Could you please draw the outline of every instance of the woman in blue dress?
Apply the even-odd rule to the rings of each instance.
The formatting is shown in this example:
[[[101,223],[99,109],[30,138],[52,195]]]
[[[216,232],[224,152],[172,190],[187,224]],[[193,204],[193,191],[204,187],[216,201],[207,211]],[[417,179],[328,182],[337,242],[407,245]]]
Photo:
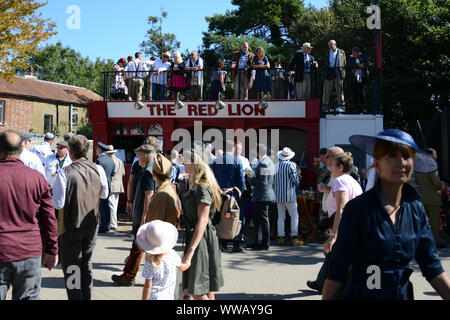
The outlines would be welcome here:
[[[331,262],[328,277],[323,290],[323,300],[342,298],[346,299],[397,300],[409,300],[414,298],[412,285],[409,279],[412,272],[408,265],[412,259],[416,260],[424,276],[443,299],[450,299],[450,281],[441,264],[425,210],[420,201],[420,196],[414,188],[407,183],[411,176],[413,169],[417,172],[431,172],[437,169],[437,163],[428,155],[420,150],[410,135],[400,130],[391,129],[380,132],[376,137],[361,136],[359,135],[350,137],[350,142],[359,149],[373,155],[375,168],[380,176],[374,188],[348,202],[344,210],[333,249],[335,256]]]
[[[268,58],[265,56],[265,52],[262,47],[258,47],[255,52],[255,56],[253,58],[251,63],[252,67],[256,72],[255,78],[253,82],[252,90],[257,94],[257,99],[261,100],[264,94],[271,91],[270,65]]]

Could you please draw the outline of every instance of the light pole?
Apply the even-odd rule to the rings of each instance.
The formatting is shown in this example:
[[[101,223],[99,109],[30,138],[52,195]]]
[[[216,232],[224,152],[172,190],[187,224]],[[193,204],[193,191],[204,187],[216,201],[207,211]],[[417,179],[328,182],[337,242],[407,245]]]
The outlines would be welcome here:
[[[382,42],[381,19],[381,15],[378,0],[374,0],[374,4],[366,8],[366,12],[372,15],[367,19],[367,25],[368,29],[374,30],[375,38],[375,47],[376,67],[374,93],[374,105],[373,109],[374,113],[382,114],[381,106],[382,98],[381,94],[382,86]]]

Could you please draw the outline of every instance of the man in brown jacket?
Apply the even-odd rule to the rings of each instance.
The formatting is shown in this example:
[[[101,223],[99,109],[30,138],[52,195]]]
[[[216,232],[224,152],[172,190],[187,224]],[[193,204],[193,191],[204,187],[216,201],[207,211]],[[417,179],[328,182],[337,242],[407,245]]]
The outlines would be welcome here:
[[[440,208],[442,203],[441,196],[441,192],[444,187],[444,183],[440,180],[438,170],[428,174],[420,173],[415,173],[415,181],[418,186],[420,192],[422,196],[422,202],[424,206],[428,216],[434,239],[438,248],[443,248],[446,246],[440,243]],[[436,161],[437,157],[437,152],[433,149],[430,148],[427,151]]]
[[[254,55],[249,51],[249,45],[246,41],[242,45],[242,50],[234,52],[232,58],[232,66],[231,64],[232,72],[232,81],[235,83],[234,98],[238,100],[248,100],[248,89],[251,72],[251,61]]]

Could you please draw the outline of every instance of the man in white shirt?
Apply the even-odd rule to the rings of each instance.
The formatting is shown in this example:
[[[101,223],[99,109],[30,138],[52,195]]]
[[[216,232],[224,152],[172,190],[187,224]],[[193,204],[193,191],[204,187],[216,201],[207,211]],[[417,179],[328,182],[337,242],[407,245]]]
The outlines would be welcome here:
[[[142,57],[144,56],[138,51],[135,55],[135,60],[128,63],[124,69],[127,78],[130,78],[129,100],[131,101],[135,100],[140,101],[142,100],[142,92],[145,84],[144,80],[148,73],[147,65],[143,62]]]
[[[199,57],[197,52],[193,51],[190,58],[187,63],[185,69],[191,71],[190,80],[190,96],[191,100],[198,101],[202,101],[203,87],[203,58]]]
[[[45,134],[44,139],[39,145],[34,146],[30,148],[30,151],[36,154],[40,159],[43,165],[45,165],[45,160],[49,155],[53,153],[51,146],[54,143],[55,135],[49,132]]]
[[[152,83],[151,78],[152,80],[152,75],[156,58],[155,57],[151,57],[151,59],[143,62],[145,63],[147,67],[149,72],[146,78],[147,83],[146,84],[146,89],[145,91],[146,99],[151,100],[152,100]]]
[[[170,69],[171,65],[169,61],[171,56],[171,52],[165,52],[161,59],[156,60],[153,66],[153,72],[151,77],[152,87],[152,96],[153,100],[164,100],[165,93],[165,89],[167,84],[167,71]]]
[[[55,154],[53,153],[46,158],[44,167],[45,169],[45,175],[48,182],[51,188],[53,188],[56,177],[59,171],[65,167],[69,166],[72,162],[68,154],[68,143],[64,141],[57,143],[57,150]]]
[[[234,154],[235,156],[241,164],[244,172],[247,170],[252,170],[249,160],[246,157],[242,156],[242,154],[243,148],[242,143],[238,142],[236,145]]]
[[[81,135],[77,135],[69,140],[69,146],[70,158],[74,160],[71,165],[59,171],[53,189],[53,204],[56,209],[61,210],[58,215],[59,246],[63,271],[65,279],[67,295],[69,300],[90,300],[93,286],[92,265],[92,256],[96,243],[98,226],[99,206],[100,199],[107,199],[109,191],[106,175],[102,167],[91,162],[87,158],[89,147],[89,142],[87,138]],[[76,282],[80,285],[74,286],[69,286],[73,272],[70,268],[77,266],[79,278]]]
[[[20,156],[20,160],[24,163],[24,165],[39,172],[43,175],[45,176],[45,172],[44,167],[40,158],[34,153],[29,151],[31,144],[31,134],[29,134],[23,133],[22,135],[21,133],[22,143],[22,152]]]
[[[326,77],[324,80],[324,84],[323,95],[322,99],[323,111],[328,111],[329,104],[330,100],[330,95],[334,85],[336,88],[336,95],[338,106],[336,109],[337,112],[345,112],[345,107],[344,88],[343,88],[345,76],[345,69],[347,65],[345,51],[337,48],[336,40],[330,40],[328,44],[330,50],[327,53],[325,57],[326,69]]]

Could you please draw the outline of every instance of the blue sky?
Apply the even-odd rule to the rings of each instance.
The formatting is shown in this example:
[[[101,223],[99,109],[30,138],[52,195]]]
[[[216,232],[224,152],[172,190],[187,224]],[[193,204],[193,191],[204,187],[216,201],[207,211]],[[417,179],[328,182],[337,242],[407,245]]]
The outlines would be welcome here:
[[[130,1],[104,0],[48,0],[48,4],[40,10],[45,18],[50,18],[56,22],[58,34],[45,43],[53,44],[59,41],[77,51],[84,57],[88,56],[92,61],[97,58],[117,60],[121,57],[131,55],[140,50],[139,44],[144,40],[149,26],[147,22],[148,16],[159,16],[162,9],[168,12],[168,17],[163,23],[163,32],[174,33],[181,44],[181,51],[197,49],[202,43],[202,32],[207,31],[208,26],[205,17],[211,16],[215,13],[224,13],[228,10],[235,9],[230,0],[198,0],[194,1],[178,0],[134,0]],[[67,24],[68,19],[75,26],[76,20],[70,19],[75,11],[67,12],[70,6],[77,6],[80,11],[80,28],[69,28]],[[310,3],[318,8],[327,6],[328,0],[305,0],[306,6]]]

